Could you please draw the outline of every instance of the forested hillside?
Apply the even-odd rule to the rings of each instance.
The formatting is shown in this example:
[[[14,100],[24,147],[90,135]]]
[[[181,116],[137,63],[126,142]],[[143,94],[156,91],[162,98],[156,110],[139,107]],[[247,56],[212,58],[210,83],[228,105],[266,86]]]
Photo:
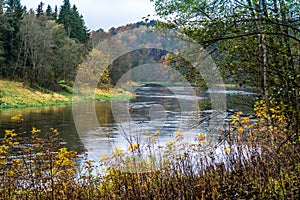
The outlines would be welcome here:
[[[0,3],[0,77],[16,80],[28,83],[32,87],[42,87],[54,90],[59,90],[58,81],[63,81],[71,83],[74,79],[78,65],[80,64],[87,54],[89,48],[88,44],[89,36],[88,31],[82,16],[75,5],[71,5],[69,0],[64,0],[62,6],[53,8],[49,5],[45,5],[41,2],[35,10],[31,9],[29,10],[21,4],[20,0],[9,0],[5,1],[1,0]]]

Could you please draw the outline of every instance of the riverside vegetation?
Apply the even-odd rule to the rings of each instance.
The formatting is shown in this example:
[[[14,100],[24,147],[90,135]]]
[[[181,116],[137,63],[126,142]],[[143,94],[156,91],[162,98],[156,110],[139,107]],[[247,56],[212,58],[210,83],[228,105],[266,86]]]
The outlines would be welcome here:
[[[184,132],[176,131],[174,139],[161,146],[157,145],[160,136],[159,132],[149,134],[146,144],[140,144],[132,138],[128,139],[129,145],[127,150],[117,147],[112,154],[98,159],[102,170],[99,174],[95,173],[97,162],[83,158],[75,152],[69,151],[61,145],[58,131],[54,129],[42,134],[40,129],[32,128],[31,133],[16,133],[12,130],[6,130],[0,146],[0,199],[7,199],[299,199],[300,171],[300,138],[289,140],[294,131],[287,129],[289,120],[284,114],[281,103],[272,102],[272,108],[269,115],[264,101],[258,101],[255,107],[255,121],[249,116],[241,116],[241,113],[236,113],[224,127],[224,137],[220,138],[215,148],[207,144],[207,136],[203,134],[195,135],[195,141],[188,144],[183,141]],[[21,126],[23,120],[21,114],[10,118],[16,125]],[[141,158],[145,153],[149,156]],[[81,159],[84,164],[78,164]]]
[[[43,88],[35,89],[27,86],[23,83],[14,81],[4,80],[0,80],[0,108],[6,108],[27,107],[38,106],[53,105],[70,104],[73,102],[82,102],[94,100],[106,100],[125,99],[132,98],[133,94],[120,89],[97,89],[93,92],[88,95],[84,95],[84,97],[73,100],[72,98],[73,88],[67,85],[60,81],[60,86],[65,89],[60,91],[56,92]]]
[[[208,136],[196,132],[194,143],[186,144],[183,139],[184,133],[177,131],[173,139],[163,145],[159,146],[160,132],[149,134],[146,144],[141,144],[133,138],[128,139],[128,149],[116,148],[112,155],[104,156],[95,162],[65,148],[60,140],[58,131],[54,129],[41,131],[33,127],[30,133],[17,133],[13,130],[6,130],[0,146],[0,199],[7,199],[300,199],[300,139],[299,54],[300,50],[299,29],[299,1],[265,0],[195,1],[151,0],[155,5],[156,13],[167,22],[158,24],[160,27],[177,30],[187,35],[208,50],[212,56],[223,78],[231,83],[245,84],[262,90],[261,96],[255,107],[255,115],[246,117],[237,112],[223,129],[223,135],[219,140],[215,148],[207,144]],[[0,90],[0,103],[2,107],[14,107],[20,105],[58,104],[71,102],[72,84],[81,63],[88,57],[88,53],[101,53],[96,51],[91,52],[90,48],[106,37],[102,29],[95,32],[89,45],[87,29],[75,5],[72,7],[69,0],[65,0],[59,11],[48,6],[45,13],[41,2],[36,12],[21,6],[20,0],[0,1],[0,43],[0,75],[2,79]],[[154,51],[137,50],[118,59],[99,76],[93,76],[97,79],[101,76],[103,86],[114,84],[129,68],[152,61],[169,63],[179,71],[187,71],[186,76],[197,82],[200,77],[187,67],[183,59],[178,59],[176,55],[168,54],[163,59]],[[22,126],[22,115],[11,117],[16,126]],[[20,80],[24,83],[10,82],[17,87],[7,84],[3,79]],[[117,30],[113,27],[107,35],[115,35]],[[130,56],[135,54],[146,55],[139,58]],[[102,170],[99,174],[95,173],[99,168],[98,161]],[[19,91],[16,95],[12,90]],[[96,98],[102,96],[97,93]]]

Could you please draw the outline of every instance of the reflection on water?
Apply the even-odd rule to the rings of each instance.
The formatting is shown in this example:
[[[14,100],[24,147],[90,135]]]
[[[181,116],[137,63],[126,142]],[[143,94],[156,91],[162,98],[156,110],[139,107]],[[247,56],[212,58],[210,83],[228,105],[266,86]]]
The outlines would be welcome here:
[[[5,129],[14,129],[18,132],[30,131],[33,126],[46,131],[53,127],[59,130],[61,137],[66,140],[68,148],[82,153],[82,149],[87,149],[92,152],[91,157],[98,160],[103,153],[109,153],[116,146],[128,147],[128,144],[124,138],[124,134],[139,134],[143,135],[146,131],[161,131],[160,141],[166,141],[173,137],[174,132],[179,129],[194,136],[200,133],[208,133],[209,123],[215,123],[208,119],[212,119],[213,110],[200,110],[198,105],[201,100],[209,100],[209,93],[205,93],[198,95],[191,93],[191,88],[179,87],[168,87],[148,85],[149,86],[136,88],[136,99],[128,101],[108,102],[94,102],[74,105],[73,110],[77,110],[73,119],[72,105],[33,108],[15,109],[0,110],[0,130],[2,138]],[[233,109],[232,105],[237,105],[237,103],[245,104],[244,100],[239,100],[244,98],[248,99],[253,98],[253,94],[249,92],[237,91],[226,91],[229,97],[229,108]],[[14,122],[11,122],[10,117],[22,113],[24,120],[21,125],[16,127]],[[211,93],[218,91],[210,91]],[[74,121],[77,123],[75,127]]]
[[[30,132],[33,126],[47,133],[51,128],[56,128],[61,133],[61,137],[67,141],[68,148],[75,150],[82,153],[82,144],[77,134],[76,133],[76,129],[73,120],[72,112],[72,108],[69,104],[65,106],[56,106],[32,108],[10,109],[0,110],[0,128],[1,138],[4,134],[4,130],[9,129],[14,129],[17,133]],[[22,114],[23,121],[18,125],[10,120],[11,116],[17,115],[18,114]]]

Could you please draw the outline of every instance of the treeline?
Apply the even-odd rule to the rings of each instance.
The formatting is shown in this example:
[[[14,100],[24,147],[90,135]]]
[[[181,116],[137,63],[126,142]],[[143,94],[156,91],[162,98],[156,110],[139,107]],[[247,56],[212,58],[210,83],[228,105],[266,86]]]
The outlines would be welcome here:
[[[6,1],[0,0],[0,77],[23,81],[33,86],[43,87],[56,90],[59,89],[58,82],[62,80],[72,83],[76,74],[77,67],[88,53],[89,45],[89,33],[82,16],[75,5],[71,5],[69,0],[64,0],[62,6],[53,8],[49,5],[46,7],[42,2],[37,6],[36,10],[31,9],[29,10],[24,6],[22,6],[20,0],[8,0]]]
[[[96,31],[91,31],[91,43],[93,47],[96,47],[99,43],[100,42],[109,37],[125,31],[126,31],[141,27],[149,27],[154,26],[158,23],[157,22],[156,20],[150,20],[146,18],[145,21],[140,21],[136,23],[132,23],[122,26],[115,28],[116,27],[112,27],[106,32],[101,28]]]

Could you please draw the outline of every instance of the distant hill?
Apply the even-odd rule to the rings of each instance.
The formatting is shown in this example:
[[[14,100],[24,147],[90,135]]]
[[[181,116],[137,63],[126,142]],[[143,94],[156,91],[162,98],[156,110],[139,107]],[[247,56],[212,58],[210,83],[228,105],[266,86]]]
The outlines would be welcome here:
[[[122,32],[136,28],[139,28],[140,26],[144,26],[148,27],[153,26],[157,24],[157,20],[151,20],[147,22],[141,21],[134,23],[132,23],[122,26],[116,28],[114,27],[111,28],[106,32],[101,28],[95,31],[91,31],[90,34],[90,40],[92,44],[93,47],[96,47],[99,43],[105,39],[110,36],[116,35],[118,33]]]

